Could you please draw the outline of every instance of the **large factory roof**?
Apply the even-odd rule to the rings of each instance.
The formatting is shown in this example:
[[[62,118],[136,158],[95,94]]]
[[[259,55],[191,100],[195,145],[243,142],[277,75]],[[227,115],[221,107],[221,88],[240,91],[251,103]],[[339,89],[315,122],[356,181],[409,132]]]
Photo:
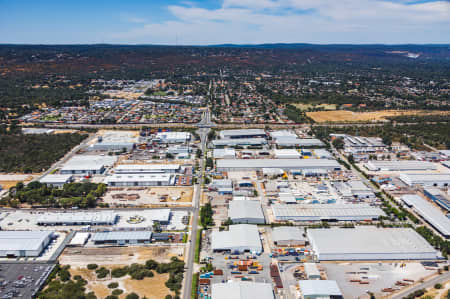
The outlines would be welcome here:
[[[302,204],[294,205],[274,204],[272,206],[272,210],[275,217],[280,218],[287,217],[312,218],[317,218],[317,220],[324,219],[333,219],[357,217],[377,218],[384,215],[383,211],[379,208],[365,204]]]
[[[401,198],[408,206],[412,206],[419,214],[422,217],[436,229],[440,232],[445,236],[450,236],[450,219],[445,215],[441,211],[441,210],[423,198],[418,195],[414,194],[408,194],[401,197]]]
[[[418,174],[405,174],[401,173],[399,177],[402,181],[412,182],[412,184],[416,183],[425,182],[439,182],[446,181],[450,182],[450,174],[445,173],[433,174],[424,173]]]
[[[260,200],[234,200],[229,203],[229,209],[228,214],[231,219],[261,219],[264,223],[264,215],[262,210]]]
[[[317,229],[308,229],[307,234],[315,252],[318,256],[320,260],[347,259],[416,259],[437,257],[437,252],[428,242],[411,228],[387,228],[365,227],[358,227],[353,229],[345,228]]]
[[[168,182],[171,180],[172,174],[162,173],[153,174],[145,173],[143,174],[115,174],[111,176],[108,177],[104,180],[107,184],[111,182],[124,182],[122,183],[129,182]]]
[[[234,130],[223,130],[219,132],[220,137],[223,139],[230,139],[238,137],[247,136],[254,136],[259,135],[263,136],[266,135],[265,131],[261,129],[238,129]]]
[[[72,175],[68,174],[48,174],[40,179],[39,182],[43,184],[64,184],[68,182],[72,179]]]
[[[150,240],[152,235],[152,232],[148,231],[115,231],[111,232],[103,232],[95,233],[92,238],[93,241],[96,242],[112,241],[119,240]]]
[[[115,168],[115,172],[118,173],[130,173],[151,172],[162,172],[166,171],[175,170],[175,171],[180,169],[180,165],[178,164],[121,164],[116,167]]]
[[[49,231],[0,231],[0,251],[8,251],[27,250],[31,251],[34,250],[39,250],[47,238],[51,237],[53,233]]]
[[[266,144],[267,140],[263,138],[259,137],[255,138],[249,138],[229,139],[225,139],[213,140],[212,143],[215,146],[226,146],[247,145],[259,145]]]
[[[102,168],[106,166],[110,166],[114,164],[118,157],[112,156],[90,155],[75,155],[68,161],[64,165],[61,170],[97,170]]]
[[[436,165],[430,162],[424,161],[404,160],[399,161],[368,161],[365,165],[369,170],[376,171],[406,171],[411,170],[409,171],[416,170],[434,170],[437,168]]]
[[[236,299],[252,299],[256,298],[261,299],[274,299],[272,285],[268,283],[255,282],[233,281],[228,282],[212,284],[211,290],[212,294],[212,298],[217,299],[227,299],[231,298]]]
[[[216,249],[247,248],[257,248],[261,249],[261,243],[259,235],[258,228],[256,225],[242,224],[238,224],[234,225],[230,225],[228,231],[212,231],[212,246],[213,250]]]
[[[234,168],[238,169],[243,168],[248,169],[250,168],[255,169],[270,168],[293,169],[320,168],[340,169],[341,167],[339,163],[335,160],[321,159],[225,159],[217,161],[217,168]]]
[[[342,293],[336,281],[332,280],[299,280],[299,287],[304,299],[305,298],[309,298],[309,296],[316,297],[321,297],[328,298],[332,296],[342,296]]]
[[[77,212],[61,213],[53,212],[45,213],[41,215],[37,218],[37,223],[41,224],[45,224],[68,223],[66,224],[75,223],[83,223],[81,224],[90,223],[94,224],[98,223],[115,224],[118,214],[112,211],[101,211],[99,212]]]

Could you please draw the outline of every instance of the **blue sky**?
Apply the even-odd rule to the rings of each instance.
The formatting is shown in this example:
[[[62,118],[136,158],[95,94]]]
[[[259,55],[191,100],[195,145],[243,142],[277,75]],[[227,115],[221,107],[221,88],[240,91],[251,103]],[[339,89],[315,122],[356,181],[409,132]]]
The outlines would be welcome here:
[[[114,0],[103,1],[91,0],[59,0],[0,0],[0,43],[30,43],[53,44],[95,43],[146,44],[172,44],[199,45],[229,43],[253,44],[262,43],[348,43],[362,44],[367,43],[450,43],[450,1],[446,0],[268,0]]]

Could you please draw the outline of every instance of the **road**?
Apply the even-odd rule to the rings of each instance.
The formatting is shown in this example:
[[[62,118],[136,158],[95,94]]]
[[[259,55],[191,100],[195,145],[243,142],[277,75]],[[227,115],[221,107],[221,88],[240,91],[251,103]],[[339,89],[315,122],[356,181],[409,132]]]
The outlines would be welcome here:
[[[203,115],[203,119],[199,124],[199,128],[197,131],[200,137],[201,143],[202,156],[199,162],[200,168],[200,172],[199,181],[197,181],[196,187],[197,191],[194,199],[192,223],[190,240],[187,260],[185,259],[187,268],[185,274],[184,288],[182,295],[184,299],[190,299],[191,295],[192,287],[192,277],[194,270],[194,261],[196,246],[198,226],[198,222],[200,205],[202,190],[203,177],[205,169],[205,161],[206,151],[207,137],[210,130],[207,126],[210,122],[210,115],[208,109]]]
[[[399,299],[403,298],[416,291],[422,289],[424,289],[432,287],[437,283],[439,283],[443,284],[449,280],[450,280],[450,272],[445,272],[445,273],[426,281],[422,283],[411,288],[406,289],[402,290],[398,293],[395,294],[391,296],[391,299]]]

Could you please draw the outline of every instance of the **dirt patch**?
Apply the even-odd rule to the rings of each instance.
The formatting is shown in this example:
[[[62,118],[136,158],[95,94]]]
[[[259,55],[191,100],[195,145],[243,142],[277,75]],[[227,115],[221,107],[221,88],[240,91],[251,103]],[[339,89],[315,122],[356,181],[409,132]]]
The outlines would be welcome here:
[[[150,299],[158,299],[165,298],[165,296],[169,294],[174,295],[165,285],[166,280],[167,281],[169,277],[169,273],[163,274],[159,274],[155,273],[155,276],[150,278],[147,277],[142,280],[133,280],[129,278],[124,281],[124,286],[126,290],[131,290],[136,293],[141,297],[145,296]]]
[[[311,108],[321,108],[325,110],[336,110],[337,106],[334,104],[318,104],[316,105],[310,104],[296,103],[298,104],[293,104],[295,107],[303,111],[305,111]]]
[[[434,111],[412,110],[388,110],[368,112],[356,112],[345,110],[337,110],[333,111],[328,111],[306,112],[307,116],[311,118],[316,122],[354,122],[377,121],[386,121],[386,118],[391,116],[414,115],[419,115],[423,116],[430,115],[450,115],[450,112],[446,111]]]

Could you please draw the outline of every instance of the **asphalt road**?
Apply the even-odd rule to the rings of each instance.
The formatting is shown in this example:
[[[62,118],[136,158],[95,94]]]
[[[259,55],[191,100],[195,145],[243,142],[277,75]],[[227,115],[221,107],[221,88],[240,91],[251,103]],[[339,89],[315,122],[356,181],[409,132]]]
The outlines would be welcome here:
[[[193,216],[191,232],[191,235],[187,260],[185,259],[187,268],[185,273],[185,277],[183,293],[183,299],[190,299],[191,295],[192,285],[192,277],[194,270],[194,265],[195,249],[197,237],[198,225],[199,212],[202,189],[203,176],[205,169],[205,160],[206,150],[207,136],[210,129],[208,128],[201,128],[197,131],[199,135],[201,140],[202,157],[200,160],[200,180],[196,183],[197,191],[194,199]],[[209,116],[209,111],[205,114]],[[207,123],[207,121],[204,121],[203,124]]]
[[[439,283],[443,284],[449,280],[450,280],[450,272],[445,272],[445,273],[431,279],[423,283],[413,287],[400,292],[392,296],[391,299],[399,299],[403,298],[416,291],[422,289],[424,289],[432,287],[437,283]]]

